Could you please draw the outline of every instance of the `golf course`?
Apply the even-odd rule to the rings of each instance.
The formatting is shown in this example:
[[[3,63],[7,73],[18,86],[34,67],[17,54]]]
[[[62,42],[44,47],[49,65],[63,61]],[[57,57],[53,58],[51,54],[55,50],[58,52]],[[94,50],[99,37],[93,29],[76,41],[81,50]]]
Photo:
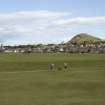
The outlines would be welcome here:
[[[17,54],[10,53],[6,54],[2,53],[4,54],[0,54],[0,105],[105,105],[105,54],[79,54],[59,53],[47,53],[43,54],[39,53],[22,54],[16,53]],[[54,62],[55,66],[55,70],[50,72],[49,68],[49,64]],[[65,71],[63,65],[65,61],[68,65],[68,71]]]

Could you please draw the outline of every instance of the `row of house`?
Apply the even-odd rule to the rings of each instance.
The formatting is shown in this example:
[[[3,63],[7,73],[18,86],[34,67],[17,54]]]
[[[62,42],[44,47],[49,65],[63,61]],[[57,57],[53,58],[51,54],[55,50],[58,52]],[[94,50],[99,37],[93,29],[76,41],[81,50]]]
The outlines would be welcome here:
[[[70,45],[64,44],[49,44],[47,45],[40,44],[36,45],[27,45],[11,46],[3,46],[3,44],[0,48],[0,52],[3,53],[55,53],[60,52],[75,53],[105,53],[105,44],[93,45],[95,44],[85,45],[86,46],[82,45],[78,45],[68,44]]]

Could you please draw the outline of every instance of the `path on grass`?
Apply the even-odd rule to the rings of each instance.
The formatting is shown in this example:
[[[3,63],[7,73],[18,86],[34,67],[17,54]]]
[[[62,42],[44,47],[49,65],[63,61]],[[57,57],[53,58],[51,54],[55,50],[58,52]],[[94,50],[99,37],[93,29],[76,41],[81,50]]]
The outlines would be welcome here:
[[[11,71],[7,72],[9,71],[1,72],[0,73],[0,74],[4,73],[2,74],[9,73],[29,73],[42,72],[46,72],[47,71],[52,72],[54,71],[44,70],[37,70],[33,71]],[[81,70],[73,70],[75,71],[71,70],[66,72],[73,72],[71,73],[76,72],[97,72],[102,71],[100,72],[104,71],[105,71],[105,70],[91,70],[87,71],[83,70],[85,71]],[[56,72],[56,71],[55,70],[55,72]]]

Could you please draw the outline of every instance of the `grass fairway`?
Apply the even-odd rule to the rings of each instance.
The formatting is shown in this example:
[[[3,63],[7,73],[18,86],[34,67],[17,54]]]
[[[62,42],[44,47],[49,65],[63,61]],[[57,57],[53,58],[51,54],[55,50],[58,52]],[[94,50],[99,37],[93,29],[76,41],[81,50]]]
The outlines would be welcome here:
[[[0,105],[105,105],[105,55],[101,55],[96,54],[92,55],[93,54],[82,54],[84,55],[76,54],[0,54]],[[55,63],[58,67],[62,66],[64,62],[67,62],[70,66],[70,68],[68,72],[61,71],[51,72],[48,71],[48,64],[51,62]]]

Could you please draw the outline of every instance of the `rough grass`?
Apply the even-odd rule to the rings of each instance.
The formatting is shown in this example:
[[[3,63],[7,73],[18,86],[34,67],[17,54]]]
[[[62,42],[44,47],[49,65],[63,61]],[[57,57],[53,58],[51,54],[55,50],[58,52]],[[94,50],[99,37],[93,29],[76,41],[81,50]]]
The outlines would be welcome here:
[[[0,57],[0,105],[105,105],[105,55],[100,55],[94,54],[96,55],[88,54],[81,55],[79,54],[28,54],[1,54]],[[68,72],[64,72],[63,68],[62,71],[50,72],[48,70],[48,64],[51,62],[55,63],[57,68],[59,67],[63,67],[63,63],[66,62],[69,64],[69,70]],[[33,72],[28,72],[31,71]]]

